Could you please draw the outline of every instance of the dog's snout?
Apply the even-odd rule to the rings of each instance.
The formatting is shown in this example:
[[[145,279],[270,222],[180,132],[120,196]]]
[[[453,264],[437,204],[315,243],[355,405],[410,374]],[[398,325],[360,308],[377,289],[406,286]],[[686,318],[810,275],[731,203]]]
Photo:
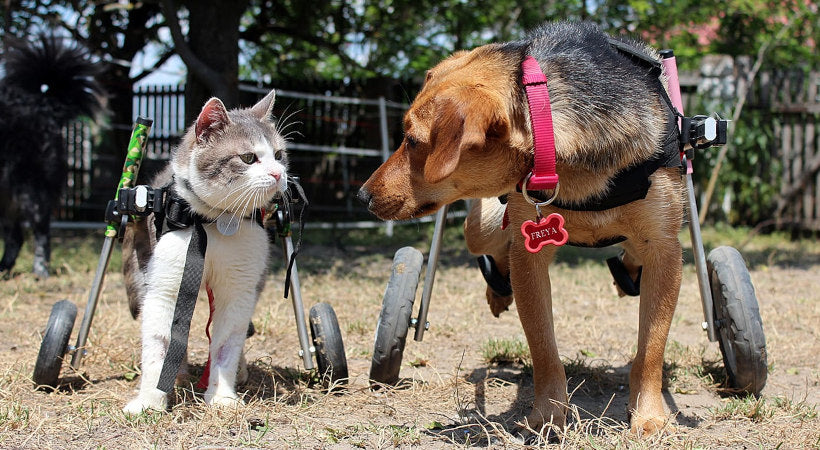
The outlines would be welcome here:
[[[369,203],[372,197],[371,193],[368,191],[366,187],[361,187],[357,194],[357,199],[362,203],[365,205],[369,205]]]

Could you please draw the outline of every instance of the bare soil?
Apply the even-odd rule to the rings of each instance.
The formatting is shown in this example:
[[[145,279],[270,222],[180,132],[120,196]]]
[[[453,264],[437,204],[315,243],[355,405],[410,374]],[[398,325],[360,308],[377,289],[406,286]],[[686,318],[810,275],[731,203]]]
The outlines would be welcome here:
[[[685,250],[684,280],[666,352],[665,396],[671,425],[660,435],[640,438],[629,434],[626,413],[630,362],[636,347],[638,300],[631,297],[618,298],[603,259],[616,253],[616,248],[594,250],[566,249],[551,270],[559,351],[566,363],[572,416],[567,430],[551,443],[523,437],[517,424],[529,410],[534,393],[527,359],[503,365],[490,363],[482,350],[491,338],[505,342],[524,342],[515,307],[495,319],[484,300],[484,281],[463,244],[459,225],[449,226],[429,313],[430,327],[421,343],[408,339],[398,386],[372,392],[368,380],[374,333],[394,251],[408,243],[427,253],[430,226],[411,224],[390,240],[376,232],[308,232],[299,261],[305,312],[316,302],[330,302],[338,316],[351,375],[345,390],[328,394],[302,366],[292,305],[282,297],[284,274],[280,251],[275,251],[272,272],[254,315],[256,333],[246,344],[251,379],[239,388],[247,405],[232,411],[205,407],[199,391],[179,387],[172,411],[131,417],[120,411],[138,386],[140,349],[139,324],[129,316],[116,250],[92,326],[86,355],[78,374],[64,363],[59,389],[52,393],[36,389],[30,379],[52,304],[67,297],[81,308],[70,343],[76,340],[102,239],[100,233],[60,233],[54,243],[53,276],[39,281],[30,272],[30,252],[23,255],[14,272],[0,281],[0,448],[193,448],[197,447],[304,448],[470,447],[515,448],[530,445],[563,448],[657,448],[818,448],[820,444],[820,365],[820,245],[814,240],[791,241],[785,235],[749,236],[747,230],[706,230],[707,249],[723,244],[739,246],[750,268],[766,333],[769,371],[767,384],[760,399],[739,399],[727,393],[719,344],[710,342],[701,328],[703,317],[690,247]],[[200,375],[208,355],[204,330],[208,310],[201,298],[194,317],[189,349],[192,376]],[[688,248],[688,234],[680,235]]]

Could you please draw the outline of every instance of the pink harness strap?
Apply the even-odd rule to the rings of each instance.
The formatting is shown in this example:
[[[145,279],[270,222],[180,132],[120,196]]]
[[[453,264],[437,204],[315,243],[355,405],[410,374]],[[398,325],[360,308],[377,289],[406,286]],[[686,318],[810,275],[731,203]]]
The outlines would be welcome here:
[[[537,190],[554,190],[558,183],[558,176],[556,172],[555,153],[555,143],[549,93],[547,87],[547,79],[536,60],[531,56],[527,56],[522,63],[523,76],[522,80],[527,96],[531,121],[534,145],[534,165],[530,179],[524,189]]]

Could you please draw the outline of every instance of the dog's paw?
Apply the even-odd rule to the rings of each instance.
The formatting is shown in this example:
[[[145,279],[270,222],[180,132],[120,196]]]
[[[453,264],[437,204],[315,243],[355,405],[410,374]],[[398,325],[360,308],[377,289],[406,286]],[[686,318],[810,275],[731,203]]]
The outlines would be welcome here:
[[[35,265],[34,270],[33,268],[33,273],[37,279],[42,280],[49,278],[49,271],[47,266],[43,265]]]
[[[140,414],[144,411],[152,410],[159,411],[166,411],[168,404],[167,393],[157,390],[157,392],[145,393],[141,393],[127,404],[122,410],[127,414],[136,415]]]
[[[559,418],[551,417],[552,420],[543,420],[543,416],[539,413],[534,411],[525,418],[523,422],[517,425],[515,434],[522,439],[525,446],[539,446],[558,443],[560,434],[564,428],[564,421],[563,417]]]
[[[668,419],[665,415],[648,417],[644,415],[633,413],[630,422],[630,429],[633,434],[637,436],[646,436],[655,434],[663,430],[668,427]]]
[[[492,314],[496,317],[499,317],[501,313],[508,310],[514,299],[513,295],[505,296],[501,296],[495,293],[492,288],[488,286],[486,290],[486,298]]]

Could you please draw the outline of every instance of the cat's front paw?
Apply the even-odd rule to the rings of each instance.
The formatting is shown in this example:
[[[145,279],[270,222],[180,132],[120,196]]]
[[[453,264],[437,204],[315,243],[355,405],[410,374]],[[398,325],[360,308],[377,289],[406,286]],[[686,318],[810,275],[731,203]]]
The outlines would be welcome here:
[[[206,392],[204,396],[204,399],[207,405],[218,407],[235,408],[244,405],[244,401],[238,397],[235,393],[225,394],[214,394],[210,395]]]
[[[137,397],[130,401],[123,409],[126,414],[137,415],[147,410],[166,411],[168,404],[167,394],[162,391],[156,390],[156,392],[146,393],[140,392]]]

